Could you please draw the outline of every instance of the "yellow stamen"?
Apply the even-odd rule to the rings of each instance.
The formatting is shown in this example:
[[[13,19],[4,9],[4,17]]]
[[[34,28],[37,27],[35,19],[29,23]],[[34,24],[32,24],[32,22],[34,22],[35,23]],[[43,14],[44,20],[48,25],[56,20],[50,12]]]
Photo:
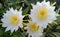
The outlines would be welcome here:
[[[34,23],[29,26],[31,31],[34,32],[36,32],[38,28],[36,24],[37,23]]]
[[[10,20],[9,20],[11,24],[12,24],[16,25],[20,23],[20,19],[19,16],[15,15],[11,15],[10,18]]]
[[[43,21],[47,19],[49,15],[47,9],[45,8],[40,8],[36,14],[37,14],[37,18],[41,21],[42,20]]]

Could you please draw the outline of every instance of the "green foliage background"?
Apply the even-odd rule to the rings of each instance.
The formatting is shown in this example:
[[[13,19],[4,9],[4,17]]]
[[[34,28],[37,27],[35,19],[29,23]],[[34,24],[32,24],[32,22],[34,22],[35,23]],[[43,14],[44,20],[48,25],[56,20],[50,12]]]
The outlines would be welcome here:
[[[32,9],[31,3],[36,4],[36,2],[40,1],[40,2],[44,0],[0,0],[0,37],[27,37],[29,35],[25,33],[27,32],[23,32],[19,27],[19,30],[15,32],[11,33],[10,31],[6,32],[5,33],[5,28],[2,27],[2,24],[1,19],[3,15],[3,13],[6,13],[6,9],[7,10],[12,7],[15,9],[19,9],[18,10],[22,7],[23,12],[22,15],[29,14],[30,14],[30,9]],[[44,31],[44,35],[41,37],[45,36],[43,37],[60,37],[60,16],[56,17],[59,19],[56,20],[57,24],[54,24],[54,23],[47,27]],[[55,10],[57,13],[58,11],[60,15],[60,0],[47,0],[45,1],[50,1],[52,3],[56,2],[56,6],[55,4],[56,8]],[[23,19],[25,20],[29,18],[27,17],[25,18]],[[26,30],[25,29],[25,31],[26,31]]]

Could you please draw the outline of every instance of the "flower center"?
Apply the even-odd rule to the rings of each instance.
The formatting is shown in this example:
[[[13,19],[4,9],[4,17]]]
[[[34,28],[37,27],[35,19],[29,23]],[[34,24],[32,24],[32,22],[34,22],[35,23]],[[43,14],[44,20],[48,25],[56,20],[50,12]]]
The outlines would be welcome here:
[[[11,24],[12,24],[16,25],[20,23],[20,19],[18,15],[11,15],[10,18],[10,20],[9,20]]]
[[[36,32],[38,28],[36,24],[37,23],[34,23],[29,26],[31,31],[34,32]]]
[[[40,8],[36,14],[37,14],[37,18],[41,21],[42,21],[46,20],[49,16],[47,9],[43,7],[44,8]]]

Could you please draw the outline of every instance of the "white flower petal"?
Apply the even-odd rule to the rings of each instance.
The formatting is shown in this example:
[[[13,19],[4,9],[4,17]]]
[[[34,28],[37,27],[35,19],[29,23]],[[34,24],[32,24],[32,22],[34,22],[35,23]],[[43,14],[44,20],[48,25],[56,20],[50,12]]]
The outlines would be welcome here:
[[[42,36],[43,28],[42,30],[39,26],[39,29],[38,27],[35,23],[34,25],[35,22],[29,22],[26,28],[25,26],[25,29],[27,29],[28,37],[32,36],[33,37],[37,37]],[[37,28],[38,28],[35,32],[33,32],[36,27]],[[32,28],[33,30],[33,31],[31,30]],[[31,28],[31,29],[30,30],[30,28]]]
[[[5,14],[4,14],[2,19],[0,20],[3,22],[2,27],[6,27],[6,31],[10,30],[12,33],[15,29],[16,32],[20,26],[22,28],[23,27],[22,22],[23,18],[22,14],[22,10],[21,12],[15,9],[15,11],[13,8],[9,8],[11,9],[7,10]]]
[[[49,2],[43,1],[40,3],[41,2],[37,2],[37,4],[33,6],[33,9],[31,9],[31,13],[30,16],[33,22],[36,22],[37,24],[38,25],[45,28],[47,27],[48,23],[52,23],[55,19],[56,21],[55,10],[54,12],[55,6],[50,6],[50,2],[48,1]]]
[[[10,27],[7,27],[5,31],[5,32],[10,30]]]

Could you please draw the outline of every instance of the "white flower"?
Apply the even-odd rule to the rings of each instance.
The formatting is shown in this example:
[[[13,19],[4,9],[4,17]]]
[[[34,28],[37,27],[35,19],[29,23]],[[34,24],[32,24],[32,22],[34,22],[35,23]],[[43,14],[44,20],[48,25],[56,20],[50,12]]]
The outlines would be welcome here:
[[[41,3],[39,2],[38,1],[36,5],[33,5],[33,9],[31,9],[31,12],[30,16],[32,19],[32,21],[38,23],[36,24],[42,27],[47,28],[45,27],[49,24],[47,23],[52,23],[54,19],[55,20],[56,20],[55,11],[54,12],[55,7],[54,6],[50,6],[50,2],[48,1],[49,2],[42,1]]]
[[[18,30],[19,27],[23,28],[21,27],[23,27],[22,24],[22,19],[23,21],[22,17],[23,19],[22,15],[22,11],[19,11],[15,9],[15,10],[12,8],[10,8],[8,12],[7,10],[6,12],[1,20],[3,22],[2,26],[5,27],[6,27],[6,31],[11,30],[12,33],[15,29],[15,31]]]
[[[38,37],[42,36],[43,28],[41,27],[39,27],[35,24],[37,23],[31,22],[26,25],[28,26],[24,28],[27,29],[28,37],[32,36],[33,37]]]

